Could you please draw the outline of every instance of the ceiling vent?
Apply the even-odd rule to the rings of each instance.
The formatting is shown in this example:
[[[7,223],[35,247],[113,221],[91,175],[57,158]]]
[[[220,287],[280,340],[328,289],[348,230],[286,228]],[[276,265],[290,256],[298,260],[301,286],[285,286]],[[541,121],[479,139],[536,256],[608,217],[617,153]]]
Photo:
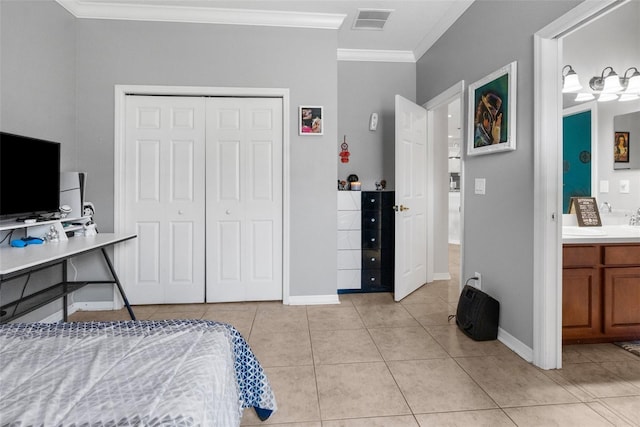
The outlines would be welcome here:
[[[362,30],[383,30],[384,26],[393,10],[365,9],[359,9],[358,14],[354,22],[353,29]]]

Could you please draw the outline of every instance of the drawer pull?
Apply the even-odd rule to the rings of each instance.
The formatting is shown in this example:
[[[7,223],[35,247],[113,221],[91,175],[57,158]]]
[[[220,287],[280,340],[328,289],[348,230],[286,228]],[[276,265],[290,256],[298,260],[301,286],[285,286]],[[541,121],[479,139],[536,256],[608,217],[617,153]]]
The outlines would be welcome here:
[[[370,280],[371,282],[375,282],[376,279],[373,277],[371,277]]]
[[[371,242],[375,242],[377,240],[375,238],[371,238],[370,240]]]
[[[372,262],[375,262],[376,260],[373,256],[371,259]]]
[[[370,220],[372,223],[376,221],[375,218],[371,218],[371,220]]]

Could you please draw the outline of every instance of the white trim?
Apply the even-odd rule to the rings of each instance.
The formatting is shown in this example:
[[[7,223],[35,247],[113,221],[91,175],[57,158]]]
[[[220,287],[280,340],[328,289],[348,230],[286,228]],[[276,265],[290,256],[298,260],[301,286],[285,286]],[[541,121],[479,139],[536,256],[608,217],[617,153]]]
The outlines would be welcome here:
[[[416,58],[413,52],[409,51],[389,50],[350,49],[339,48],[337,51],[337,61],[354,61],[377,62],[395,62],[414,63],[416,62]]]
[[[433,273],[433,279],[434,281],[445,280],[450,280],[451,278],[451,277],[450,273],[446,272],[447,273]]]
[[[435,43],[455,22],[467,9],[473,2],[473,0],[462,0],[458,1],[452,2],[450,8],[444,16],[440,18],[433,28],[420,42],[414,50],[414,54],[415,58],[420,59]]]
[[[283,182],[283,222],[282,226],[283,238],[282,258],[283,304],[290,304],[290,113],[290,92],[288,88],[252,88],[218,87],[166,86],[140,85],[115,85],[115,92],[114,169],[114,230],[118,232],[126,228],[121,219],[125,217],[124,189],[121,180],[124,165],[125,117],[125,104],[126,96],[133,94],[157,95],[192,96],[207,96],[230,97],[236,96],[249,97],[264,97],[281,98],[283,103],[283,174],[282,178]],[[114,264],[117,271],[117,264],[124,264],[125,251],[114,246]],[[122,308],[122,302],[114,289],[114,305],[116,309]]]
[[[534,37],[534,219],[533,318],[533,363],[544,369],[562,368],[562,318],[561,223],[558,219],[561,205],[561,145],[557,142],[562,140],[561,129],[562,96],[561,91],[561,45],[558,37],[567,34],[584,25],[594,17],[625,2],[617,0],[588,0],[581,3],[561,17],[536,33]]]
[[[79,0],[55,0],[77,18],[149,21],[239,25],[288,27],[339,30],[347,14],[284,11],[268,10],[256,10],[221,8],[186,6],[143,4],[129,4],[122,2],[111,3]]]
[[[289,296],[289,305],[319,305],[336,304],[340,304],[339,297],[340,296],[331,294],[329,295],[321,295],[299,296]]]
[[[114,303],[111,301],[95,301],[93,302],[76,302],[69,304],[67,308],[67,312],[68,316],[78,311],[108,311],[115,310]],[[63,311],[64,310],[60,309],[43,319],[37,322],[42,323],[52,323],[61,322],[63,319]]]
[[[501,328],[498,328],[498,340],[521,357],[528,362],[532,362],[533,358],[533,349],[532,349]]]

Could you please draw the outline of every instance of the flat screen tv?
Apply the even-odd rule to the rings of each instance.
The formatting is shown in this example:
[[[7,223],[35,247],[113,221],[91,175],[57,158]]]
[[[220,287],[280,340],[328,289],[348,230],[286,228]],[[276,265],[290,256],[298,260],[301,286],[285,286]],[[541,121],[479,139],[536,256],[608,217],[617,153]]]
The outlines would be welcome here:
[[[57,213],[59,208],[60,186],[59,182],[60,170],[60,143],[7,133],[0,131],[0,218],[14,218],[18,220],[41,217],[53,213]]]

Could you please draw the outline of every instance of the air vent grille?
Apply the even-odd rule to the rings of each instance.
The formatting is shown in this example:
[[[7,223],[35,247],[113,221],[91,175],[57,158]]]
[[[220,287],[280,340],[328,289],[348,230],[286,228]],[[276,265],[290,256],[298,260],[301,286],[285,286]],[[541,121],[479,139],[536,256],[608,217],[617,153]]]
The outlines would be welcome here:
[[[353,29],[364,30],[382,30],[393,10],[365,9],[359,9],[358,14],[354,22]]]

